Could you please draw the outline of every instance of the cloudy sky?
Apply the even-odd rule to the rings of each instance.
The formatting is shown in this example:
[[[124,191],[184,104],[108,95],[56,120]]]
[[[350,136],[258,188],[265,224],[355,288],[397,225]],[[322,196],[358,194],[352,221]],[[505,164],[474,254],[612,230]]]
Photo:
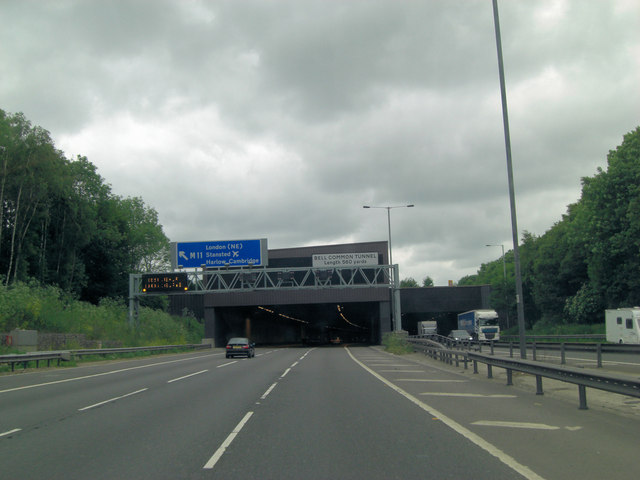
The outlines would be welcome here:
[[[481,264],[501,257],[499,244],[513,248],[495,36],[491,0],[219,0],[48,0],[0,0],[0,108],[10,113],[23,112],[31,122],[50,131],[55,143],[70,158],[85,154],[117,196],[138,196],[157,211],[165,232],[172,242],[267,238],[270,249],[387,239],[387,211],[362,209],[362,205],[389,206],[416,204],[414,209],[391,209],[393,261],[400,264],[401,278],[431,276],[438,286],[476,272]],[[499,0],[507,88],[519,233],[544,234],[580,196],[581,179],[606,166],[606,153],[621,143],[622,136],[640,124],[640,0]]]

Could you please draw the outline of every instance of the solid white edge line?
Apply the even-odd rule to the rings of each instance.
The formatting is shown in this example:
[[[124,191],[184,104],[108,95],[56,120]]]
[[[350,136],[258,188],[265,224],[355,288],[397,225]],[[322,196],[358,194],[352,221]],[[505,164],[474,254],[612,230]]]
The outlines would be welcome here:
[[[343,347],[352,359],[356,363],[386,385],[412,402],[449,427],[498,459],[506,465],[526,478],[530,480],[544,480],[544,478],[534,472],[528,467],[521,464],[512,457],[478,435],[474,433],[432,407],[426,404],[386,379],[355,358],[347,346]]]
[[[149,389],[148,388],[144,388],[139,390],[138,390],[121,396],[112,398],[95,404],[78,409],[78,411],[83,411],[87,410],[103,405],[107,403],[113,402],[117,400],[131,396],[145,391]]]
[[[214,354],[210,355],[204,355],[195,357],[191,357],[174,360],[166,361],[138,366],[109,371],[100,373],[71,378],[43,383],[11,388],[3,390],[0,390],[0,394],[10,392],[34,388],[70,382],[103,376],[140,369],[147,368],[180,362],[203,358],[207,356],[214,356],[220,354]]]
[[[178,381],[197,375],[207,372],[208,372],[208,369],[206,369],[201,371],[190,374],[167,381],[167,383],[172,383]]]
[[[253,414],[255,412],[249,411],[228,436],[222,444],[214,454],[209,460],[203,467],[203,469],[212,469],[222,456],[226,450]]]
[[[6,432],[0,433],[0,437],[6,436],[20,431],[23,429],[17,428],[15,429],[13,429]]]

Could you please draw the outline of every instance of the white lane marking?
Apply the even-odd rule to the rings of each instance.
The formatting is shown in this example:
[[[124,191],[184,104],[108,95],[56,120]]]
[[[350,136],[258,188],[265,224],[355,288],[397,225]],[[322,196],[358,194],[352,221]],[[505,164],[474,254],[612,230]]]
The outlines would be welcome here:
[[[475,398],[517,398],[517,395],[501,394],[493,394],[487,395],[483,394],[463,393],[458,393],[436,392],[425,392],[418,395],[429,396],[456,397]]]
[[[472,425],[486,426],[497,427],[516,428],[527,429],[550,430],[558,430],[562,427],[536,423],[520,422],[496,421],[477,421],[472,423]],[[572,431],[580,430],[583,427],[577,426],[579,427],[563,427],[566,429]]]
[[[185,359],[181,359],[168,361],[121,369],[95,374],[71,378],[43,383],[12,388],[4,390],[0,390],[0,393],[4,393],[51,385],[71,382],[81,380],[93,378],[129,371],[140,369],[153,367],[195,359],[203,358],[206,356],[200,356],[196,357],[190,357]]]
[[[232,364],[237,363],[237,360],[223,364],[220,365],[215,368],[221,368]]]
[[[308,351],[303,354],[305,355],[302,355],[299,359],[299,360],[303,360],[309,353],[316,349],[316,347],[309,349]]]
[[[424,370],[380,370],[381,372],[386,373],[424,373]]]
[[[138,390],[121,396],[112,398],[95,404],[78,409],[78,411],[83,411],[87,410],[103,405],[107,403],[113,402],[123,398],[125,398],[145,391],[149,389],[148,388],[145,388]]]
[[[20,431],[23,429],[17,428],[15,429],[13,429],[6,432],[0,433],[0,437],[6,436]]]
[[[226,450],[253,414],[255,412],[249,411],[229,435],[223,443],[209,460],[203,467],[203,469],[212,469],[222,456]]]
[[[506,465],[530,480],[544,480],[542,477],[534,472],[528,467],[519,463],[512,457],[481,437],[447,416],[413,396],[374,371],[358,360],[347,347],[345,347],[352,360],[358,364],[380,381],[424,410],[432,416],[437,418],[450,428],[500,460]]]
[[[403,378],[396,379],[396,381],[413,382],[418,382],[439,383],[465,383],[469,381],[467,380],[452,380],[454,379],[449,380],[427,379],[417,379]]]
[[[287,368],[281,376],[280,378],[283,378],[290,372],[291,368]]]
[[[260,398],[262,400],[264,400],[271,392],[275,387],[277,384],[277,382],[270,386]]]
[[[541,424],[522,422],[493,421],[477,421],[472,423],[472,425],[489,426],[499,427],[518,428],[528,429],[551,430],[558,430],[560,427]]]
[[[207,372],[208,372],[208,369],[206,369],[201,371],[190,374],[167,381],[167,383],[172,383],[178,381],[197,375]]]
[[[407,364],[399,364],[381,363],[372,363],[368,365],[371,367],[377,367],[381,366],[386,367],[413,367],[413,365]]]
[[[298,365],[298,361],[294,362],[291,366],[291,368],[296,367],[294,366]]]

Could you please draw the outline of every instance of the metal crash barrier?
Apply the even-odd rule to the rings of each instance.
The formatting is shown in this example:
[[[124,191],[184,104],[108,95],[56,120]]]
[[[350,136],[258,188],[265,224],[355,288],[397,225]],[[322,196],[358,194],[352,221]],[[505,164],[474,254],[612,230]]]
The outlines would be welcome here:
[[[505,368],[507,377],[507,385],[513,385],[511,372],[516,371],[536,376],[536,395],[543,395],[542,378],[548,378],[578,385],[579,401],[579,409],[587,409],[586,388],[592,388],[633,397],[640,398],[640,381],[634,378],[617,375],[598,374],[586,370],[531,361],[499,357],[473,352],[445,348],[437,342],[420,339],[407,339],[414,349],[446,363],[458,366],[461,362],[467,370],[469,362],[473,362],[474,373],[478,373],[478,362],[486,364],[488,378],[492,378],[492,367]]]
[[[37,352],[22,354],[12,354],[0,355],[0,364],[10,364],[12,373],[16,364],[23,364],[25,369],[28,363],[35,361],[38,369],[40,361],[47,360],[47,366],[50,366],[52,360],[56,360],[58,367],[62,361],[67,361],[80,357],[92,355],[104,355],[139,352],[154,352],[165,351],[183,348],[190,349],[201,349],[212,348],[211,344],[205,343],[201,344],[173,345],[142,347],[129,347],[117,348],[95,349],[84,349],[60,351],[41,352]]]

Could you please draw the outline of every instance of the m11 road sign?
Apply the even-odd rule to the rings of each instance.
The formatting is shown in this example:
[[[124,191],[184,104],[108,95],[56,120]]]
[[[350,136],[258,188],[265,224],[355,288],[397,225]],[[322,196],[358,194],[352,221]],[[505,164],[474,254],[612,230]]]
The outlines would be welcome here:
[[[265,266],[267,262],[267,239],[262,239],[250,240],[213,241],[199,242],[173,242],[172,249],[172,268],[197,268],[253,266]]]

